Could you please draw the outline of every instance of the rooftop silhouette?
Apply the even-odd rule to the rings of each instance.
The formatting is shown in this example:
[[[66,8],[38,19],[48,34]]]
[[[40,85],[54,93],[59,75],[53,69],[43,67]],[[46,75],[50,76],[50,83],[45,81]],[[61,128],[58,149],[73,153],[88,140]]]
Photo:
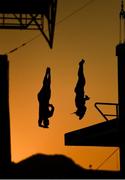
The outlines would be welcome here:
[[[27,179],[32,178],[30,179],[38,178],[43,179],[41,178],[50,179],[68,179],[73,178],[71,179],[98,178],[120,178],[120,173],[118,172],[108,171],[88,170],[83,168],[78,165],[73,161],[69,158],[63,155],[48,155],[40,154],[36,154],[23,160],[18,163],[12,163],[12,166],[11,164],[10,168],[3,170],[0,173],[0,178],[20,178],[22,179],[29,178]]]

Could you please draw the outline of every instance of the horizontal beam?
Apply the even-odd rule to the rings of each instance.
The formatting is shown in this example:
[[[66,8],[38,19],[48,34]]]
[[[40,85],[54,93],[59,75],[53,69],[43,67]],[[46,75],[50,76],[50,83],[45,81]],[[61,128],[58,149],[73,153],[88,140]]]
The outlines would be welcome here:
[[[48,9],[51,4],[53,0],[1,0],[0,3],[0,13],[45,13],[47,9]]]

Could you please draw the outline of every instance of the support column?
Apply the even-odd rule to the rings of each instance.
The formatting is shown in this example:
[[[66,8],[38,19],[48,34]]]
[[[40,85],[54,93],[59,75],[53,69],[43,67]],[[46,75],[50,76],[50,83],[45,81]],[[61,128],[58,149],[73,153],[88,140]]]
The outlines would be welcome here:
[[[10,124],[9,107],[9,63],[7,55],[0,55],[0,167],[5,168],[9,166],[11,162],[11,151],[10,134]]]
[[[120,155],[120,166],[121,176],[125,178],[125,43],[120,43],[122,44],[118,44],[116,48],[116,55],[118,58],[118,94],[119,110],[119,120],[118,124],[119,132],[119,139]]]

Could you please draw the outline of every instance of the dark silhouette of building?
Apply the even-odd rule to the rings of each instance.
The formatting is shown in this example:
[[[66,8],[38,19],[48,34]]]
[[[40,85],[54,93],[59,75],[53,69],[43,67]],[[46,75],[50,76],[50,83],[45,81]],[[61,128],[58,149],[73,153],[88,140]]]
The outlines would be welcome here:
[[[124,71],[125,67],[125,43],[123,43],[118,45],[117,44],[116,50],[116,54],[118,57],[118,92],[119,108],[119,119],[118,124],[119,134],[120,138],[119,136],[120,143],[119,141],[120,151],[120,164],[121,172],[124,176],[125,178],[125,143],[124,139],[125,135],[125,128],[124,130],[125,126],[125,74],[124,76],[125,69]]]
[[[9,63],[8,59],[6,55],[0,55],[0,168],[6,167],[10,165],[11,161],[11,150],[10,133],[10,123],[9,106]]]
[[[39,109],[39,115],[38,124],[41,128],[42,127],[48,128],[49,122],[49,118],[53,116],[54,111],[54,107],[53,105],[49,103],[51,96],[51,74],[50,69],[51,68],[47,67],[45,75],[43,82],[43,85],[39,93],[38,93]]]
[[[18,163],[12,163],[9,169],[3,170],[5,171],[0,172],[0,178],[11,178],[16,179],[14,178],[21,179],[37,179],[81,179],[90,178],[88,179],[103,178],[120,178],[120,176],[119,172],[108,171],[88,170],[83,168],[74,162],[74,161],[67,157],[63,155],[48,155],[40,154],[36,154],[23,160]]]

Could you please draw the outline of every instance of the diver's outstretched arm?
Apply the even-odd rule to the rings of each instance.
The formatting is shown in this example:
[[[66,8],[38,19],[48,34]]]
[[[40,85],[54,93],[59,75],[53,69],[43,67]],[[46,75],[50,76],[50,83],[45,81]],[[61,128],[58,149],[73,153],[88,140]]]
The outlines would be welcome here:
[[[50,74],[50,67],[47,67],[46,72],[44,77],[44,80],[43,80],[43,85],[45,85],[47,82],[50,83],[50,76],[52,75]],[[49,81],[49,82],[48,81]]]
[[[81,84],[82,82],[83,87],[85,84],[85,79],[83,69],[83,65],[85,61],[85,60],[82,59],[79,63],[78,76],[78,82],[79,80]]]

